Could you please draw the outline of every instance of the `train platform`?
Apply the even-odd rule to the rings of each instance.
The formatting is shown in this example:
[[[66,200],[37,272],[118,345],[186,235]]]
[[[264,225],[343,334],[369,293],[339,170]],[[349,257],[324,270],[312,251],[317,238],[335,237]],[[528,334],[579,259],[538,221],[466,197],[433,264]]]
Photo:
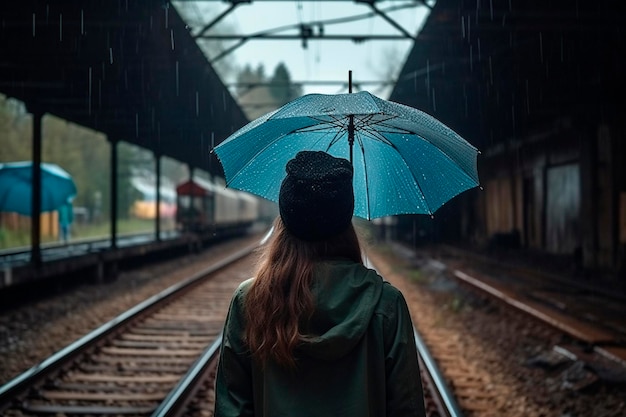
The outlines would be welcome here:
[[[436,259],[459,283],[473,287],[569,335],[576,343],[570,346],[559,346],[560,351],[587,361],[591,360],[590,352],[617,362],[626,367],[626,309],[626,293],[623,279],[592,271],[581,269],[564,257],[558,258],[530,252],[509,250],[484,250],[444,245],[414,248],[394,241],[393,250],[417,265],[427,256]]]
[[[203,240],[196,235],[182,234],[176,231],[163,231],[157,240],[154,233],[141,233],[118,236],[113,246],[110,238],[73,239],[67,243],[54,242],[43,244],[40,249],[40,262],[34,264],[30,247],[0,250],[0,291],[16,286],[66,278],[77,274],[82,276],[89,275],[98,280],[114,279],[120,266],[137,262],[149,262],[150,259],[187,253],[202,245]]]

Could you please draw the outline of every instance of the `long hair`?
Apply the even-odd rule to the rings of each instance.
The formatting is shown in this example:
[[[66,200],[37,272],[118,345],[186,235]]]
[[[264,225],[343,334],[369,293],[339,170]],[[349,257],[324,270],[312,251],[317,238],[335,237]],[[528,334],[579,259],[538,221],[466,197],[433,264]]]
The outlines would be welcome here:
[[[270,360],[286,368],[295,368],[294,350],[308,335],[301,333],[301,328],[310,318],[314,309],[314,302],[310,288],[315,262],[324,259],[339,257],[347,258],[358,263],[362,263],[361,249],[357,235],[352,225],[339,235],[326,240],[310,242],[294,237],[285,227],[279,216],[275,221],[272,240],[264,250],[255,274],[256,277],[246,295],[244,303],[246,320],[245,336],[247,345],[254,359],[263,365]]]

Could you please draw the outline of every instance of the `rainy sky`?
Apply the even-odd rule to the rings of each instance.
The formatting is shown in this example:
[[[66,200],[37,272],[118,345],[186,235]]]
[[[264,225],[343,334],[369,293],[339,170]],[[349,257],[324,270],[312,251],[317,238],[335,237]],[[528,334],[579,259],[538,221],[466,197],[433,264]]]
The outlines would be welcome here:
[[[304,49],[301,40],[259,40],[251,39],[232,52],[238,66],[263,64],[267,73],[271,73],[277,64],[282,61],[286,64],[294,81],[324,81],[347,82],[349,69],[353,71],[353,81],[374,81],[388,79],[390,73],[396,76],[412,46],[412,40],[370,40],[359,44],[345,40],[310,40]],[[304,23],[322,22],[325,35],[402,35],[401,31],[381,17],[376,15],[368,6],[350,1],[257,1],[247,4],[239,5],[217,24],[229,25],[239,34],[252,34],[285,27],[287,29],[274,32],[283,35],[297,35],[300,30],[292,27]],[[383,11],[410,34],[415,35],[428,14],[428,9],[414,1],[402,0],[376,2],[377,8]],[[330,84],[326,85],[304,85],[304,93],[328,93],[347,92],[345,86]],[[217,14],[229,8],[228,2],[197,2],[197,7],[193,6],[197,19],[208,6]],[[391,87],[378,84],[363,84],[363,88],[386,99]],[[212,18],[207,15],[206,22]],[[234,82],[225,78],[225,82]]]

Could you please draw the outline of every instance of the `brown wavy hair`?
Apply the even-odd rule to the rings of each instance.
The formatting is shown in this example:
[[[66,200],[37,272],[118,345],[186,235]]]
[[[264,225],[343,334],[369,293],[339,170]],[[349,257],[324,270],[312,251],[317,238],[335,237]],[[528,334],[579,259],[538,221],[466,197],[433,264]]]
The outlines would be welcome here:
[[[310,288],[315,261],[331,258],[346,258],[358,263],[363,263],[359,239],[352,224],[343,233],[326,240],[310,242],[295,238],[285,227],[279,216],[275,221],[273,235],[269,244],[265,247],[256,271],[255,278],[248,291],[244,303],[246,322],[245,335],[247,344],[254,359],[263,365],[270,360],[287,368],[295,368],[294,350],[307,336],[301,330],[313,313],[314,303]]]

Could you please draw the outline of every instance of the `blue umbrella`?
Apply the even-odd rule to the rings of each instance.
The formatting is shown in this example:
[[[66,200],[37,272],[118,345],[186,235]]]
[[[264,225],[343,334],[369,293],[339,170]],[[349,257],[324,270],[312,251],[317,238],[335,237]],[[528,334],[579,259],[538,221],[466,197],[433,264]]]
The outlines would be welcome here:
[[[0,163],[0,212],[15,212],[25,215],[31,215],[32,207],[32,163],[28,161],[22,162]],[[75,184],[70,174],[55,164],[41,163],[41,212],[53,211],[66,204],[76,195],[77,191]]]
[[[479,185],[476,161],[478,150],[449,128],[428,114],[410,107],[381,99],[365,91],[356,93],[331,95],[310,94],[291,101],[282,107],[251,122],[233,134],[214,149],[223,167],[228,186],[256,194],[277,202],[281,182],[285,175],[285,164],[301,150],[320,150],[352,161],[354,169],[355,215],[367,219],[399,214],[432,214],[447,201],[462,192]]]

